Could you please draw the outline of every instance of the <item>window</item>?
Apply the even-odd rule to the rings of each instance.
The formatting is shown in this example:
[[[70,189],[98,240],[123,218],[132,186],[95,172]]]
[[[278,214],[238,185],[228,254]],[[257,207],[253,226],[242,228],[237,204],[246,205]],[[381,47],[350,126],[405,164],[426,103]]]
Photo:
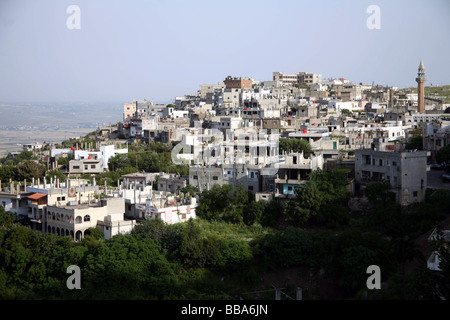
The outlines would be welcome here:
[[[199,178],[197,177],[199,176],[195,175],[194,174],[193,179],[197,180]]]
[[[395,161],[393,161],[392,164],[393,166],[397,166],[397,162]]]
[[[382,166],[383,164],[383,163],[382,159],[379,159],[379,166]]]
[[[84,218],[84,222],[86,222],[90,221],[90,215],[85,215]]]
[[[91,165],[91,169],[95,169],[96,166],[95,165]]]
[[[84,166],[85,170],[88,170],[88,165],[86,165]]]
[[[80,167],[78,166],[73,166],[73,169],[76,170],[80,169]]]
[[[213,176],[213,180],[218,180],[218,176]]]
[[[418,197],[418,192],[416,191],[413,192],[413,197],[416,197],[414,198]]]
[[[251,191],[253,191],[253,186],[248,186],[248,190]]]

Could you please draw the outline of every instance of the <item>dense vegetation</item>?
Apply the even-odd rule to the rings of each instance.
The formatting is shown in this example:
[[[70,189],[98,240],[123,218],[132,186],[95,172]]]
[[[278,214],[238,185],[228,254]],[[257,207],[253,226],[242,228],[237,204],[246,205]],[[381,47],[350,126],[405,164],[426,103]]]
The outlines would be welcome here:
[[[70,238],[36,232],[14,221],[11,214],[0,212],[0,297],[6,299],[219,299],[239,298],[245,293],[274,288],[265,278],[268,273],[295,271],[303,277],[304,299],[355,298],[423,299],[443,296],[449,298],[448,251],[442,251],[444,273],[436,274],[426,269],[426,257],[421,257],[416,244],[418,237],[429,231],[449,215],[450,193],[444,190],[430,190],[424,202],[402,208],[396,204],[388,185],[376,182],[368,188],[370,208],[364,211],[350,211],[344,204],[348,198],[345,176],[339,170],[331,172],[319,171],[311,176],[310,183],[303,187],[316,195],[314,204],[308,207],[309,212],[301,211],[302,195],[298,192],[292,209],[275,202],[258,202],[239,185],[235,188],[227,186],[213,188],[200,194],[199,218],[183,224],[167,225],[157,220],[145,221],[136,227],[132,234],[116,236],[106,241],[96,231],[79,243],[73,243]],[[367,266],[374,264],[380,266],[382,273],[382,290],[366,290]],[[81,268],[82,290],[69,290],[66,286],[68,265],[77,265]],[[418,258],[421,267],[412,273],[405,273],[405,264]],[[273,292],[265,294],[245,294],[246,299],[273,299]],[[288,288],[299,284],[293,280]],[[319,282],[331,285],[320,287]],[[301,218],[290,219],[290,214]]]

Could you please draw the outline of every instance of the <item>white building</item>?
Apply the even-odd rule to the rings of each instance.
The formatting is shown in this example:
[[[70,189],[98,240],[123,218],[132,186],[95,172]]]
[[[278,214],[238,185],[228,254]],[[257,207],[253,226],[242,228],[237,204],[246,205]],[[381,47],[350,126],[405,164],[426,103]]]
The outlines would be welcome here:
[[[165,198],[162,197],[158,199],[147,199],[145,206],[145,219],[159,219],[163,221],[168,224],[180,223],[185,222],[190,219],[196,219],[196,206],[197,208],[196,198],[192,197],[183,201],[178,201],[174,197],[170,197]]]
[[[427,151],[417,151],[413,152],[407,151],[402,152],[386,151],[379,151],[377,146],[372,149],[355,150],[355,181],[363,190],[368,183],[379,181],[388,181],[391,185],[391,191],[396,194],[396,200],[402,205],[407,205],[415,202],[419,202],[425,200],[425,192],[427,184]]]

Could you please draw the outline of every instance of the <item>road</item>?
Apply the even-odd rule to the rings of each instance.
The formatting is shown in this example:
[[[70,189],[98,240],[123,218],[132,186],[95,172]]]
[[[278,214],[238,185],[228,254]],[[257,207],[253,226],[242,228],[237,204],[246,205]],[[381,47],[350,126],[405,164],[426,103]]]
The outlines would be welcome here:
[[[427,187],[431,188],[444,189],[449,189],[450,191],[450,182],[443,182],[442,175],[444,174],[444,170],[431,170],[427,172]]]

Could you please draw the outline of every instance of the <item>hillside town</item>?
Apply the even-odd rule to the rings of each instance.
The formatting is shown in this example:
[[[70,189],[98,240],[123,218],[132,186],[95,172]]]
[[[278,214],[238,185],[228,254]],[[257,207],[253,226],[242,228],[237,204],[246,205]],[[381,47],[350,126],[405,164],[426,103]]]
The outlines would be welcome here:
[[[146,220],[160,220],[169,225],[196,219],[203,192],[213,190],[216,185],[242,189],[253,194],[255,200],[267,203],[277,202],[285,207],[296,198],[313,173],[340,170],[346,174],[345,188],[350,195],[348,206],[350,211],[362,210],[369,205],[367,187],[375,182],[387,183],[398,205],[404,207],[425,201],[428,189],[450,189],[447,165],[450,159],[443,157],[440,151],[450,144],[450,101],[445,97],[429,96],[425,87],[426,77],[424,63],[420,61],[417,72],[417,88],[401,89],[397,87],[353,82],[345,78],[329,79],[320,74],[301,72],[289,74],[274,71],[270,80],[260,81],[246,77],[228,76],[213,84],[201,84],[198,92],[179,97],[169,104],[158,104],[145,99],[124,102],[122,121],[95,131],[85,137],[71,139],[60,144],[35,143],[23,146],[24,150],[7,156],[13,159],[25,151],[33,156],[34,161],[45,166],[45,174],[18,181],[11,178],[1,181],[0,203],[7,212],[13,212],[20,220],[26,220],[32,229],[43,233],[69,237],[79,243],[95,229],[100,230],[105,240],[120,234],[129,234]],[[139,147],[169,145],[170,159],[151,167],[139,165],[143,160],[138,156],[162,152]],[[132,169],[108,180],[101,175],[117,171],[121,161],[131,154],[127,166]],[[439,271],[439,261],[434,252],[428,259],[428,268]]]

